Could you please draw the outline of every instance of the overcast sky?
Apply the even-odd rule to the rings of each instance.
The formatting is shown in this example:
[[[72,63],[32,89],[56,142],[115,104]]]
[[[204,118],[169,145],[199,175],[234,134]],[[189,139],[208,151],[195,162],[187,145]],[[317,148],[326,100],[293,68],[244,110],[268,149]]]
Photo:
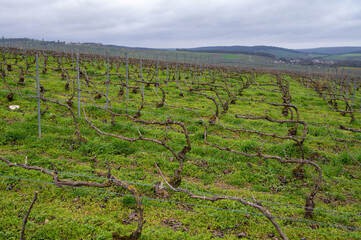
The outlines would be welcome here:
[[[197,0],[0,0],[0,33],[5,37],[25,37],[49,40],[58,40],[70,42],[96,42],[137,47],[175,48],[222,45],[267,45],[291,48],[304,48],[334,46],[361,46],[361,0],[219,0],[215,1]]]

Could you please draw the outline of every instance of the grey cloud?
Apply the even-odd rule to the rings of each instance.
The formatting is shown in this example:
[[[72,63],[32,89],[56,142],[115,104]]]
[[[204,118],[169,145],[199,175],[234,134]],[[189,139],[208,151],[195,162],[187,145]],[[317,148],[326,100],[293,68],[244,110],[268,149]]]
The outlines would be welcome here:
[[[334,0],[279,0],[275,1],[261,0],[226,0],[220,1],[192,0],[156,0],[110,1],[84,0],[80,1],[60,0],[51,1],[41,0],[30,1],[20,0],[6,0],[1,2],[0,15],[0,28],[4,37],[20,37],[43,38],[51,40],[79,41],[83,42],[88,41],[133,46],[156,47],[191,47],[209,45],[271,45],[296,48],[330,46],[360,45],[361,7],[357,0],[346,0],[342,1]]]

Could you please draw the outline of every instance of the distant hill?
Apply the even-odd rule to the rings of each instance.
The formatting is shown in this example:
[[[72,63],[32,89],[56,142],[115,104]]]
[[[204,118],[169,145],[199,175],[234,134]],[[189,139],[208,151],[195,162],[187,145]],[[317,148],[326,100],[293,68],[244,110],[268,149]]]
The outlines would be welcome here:
[[[298,49],[296,50],[302,52],[306,53],[323,54],[331,55],[340,54],[342,54],[354,52],[361,51],[361,47],[353,46],[355,47],[323,47],[319,48],[303,49]]]
[[[207,47],[203,47],[183,49],[182,50],[192,51],[199,52],[216,52],[231,53],[238,54],[255,55],[276,58],[307,58],[309,54],[304,52],[301,52],[296,50],[277,47],[269,46],[211,46]]]
[[[198,55],[200,60],[203,53],[208,56],[203,59],[213,59],[221,64],[258,64],[265,66],[270,63],[279,62],[305,64],[333,64],[345,66],[361,67],[361,46],[343,47],[326,47],[303,49],[289,49],[280,47],[268,46],[209,46],[193,48],[176,49],[172,48],[157,48],[133,47],[110,44],[87,42],[79,43],[81,42],[50,41],[25,38],[0,38],[0,47],[4,46],[17,47],[27,49],[38,49],[71,52],[81,52],[97,54],[116,53],[119,55],[125,54],[127,52],[133,56],[139,57],[141,53],[143,57],[155,58],[159,55],[166,54],[174,62],[177,58],[177,54],[175,51],[182,51],[191,52],[190,56],[194,58]],[[186,60],[186,54],[180,54]]]
[[[214,47],[209,48],[205,47],[200,47],[202,48],[192,49],[175,49],[178,51],[199,52],[197,53],[209,53],[228,54],[242,54],[247,55],[260,56],[274,59],[277,57],[273,54],[262,51],[252,51],[233,49],[228,49],[227,47],[223,48],[212,48]]]
[[[287,61],[290,59],[300,59],[303,61],[307,61],[315,59],[326,61],[334,61],[348,65],[360,65],[361,57],[361,47],[326,47],[306,49],[291,49],[269,46],[209,46],[207,47],[199,47],[195,48],[183,49],[182,50],[198,52],[219,53],[237,54],[254,55],[270,58],[283,60]]]

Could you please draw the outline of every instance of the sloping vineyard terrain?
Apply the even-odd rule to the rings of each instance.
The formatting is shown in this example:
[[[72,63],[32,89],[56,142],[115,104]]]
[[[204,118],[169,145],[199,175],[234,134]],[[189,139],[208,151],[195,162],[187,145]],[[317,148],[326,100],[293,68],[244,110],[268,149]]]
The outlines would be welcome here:
[[[27,219],[25,237],[35,239],[207,239],[213,238],[238,239],[361,239],[361,143],[360,80],[353,76],[335,78],[326,74],[303,74],[292,72],[166,61],[162,59],[148,59],[37,51],[8,48],[2,50],[0,97],[0,210],[0,239],[19,239],[23,222],[36,191],[39,195]],[[10,105],[18,105],[19,109],[9,109]]]

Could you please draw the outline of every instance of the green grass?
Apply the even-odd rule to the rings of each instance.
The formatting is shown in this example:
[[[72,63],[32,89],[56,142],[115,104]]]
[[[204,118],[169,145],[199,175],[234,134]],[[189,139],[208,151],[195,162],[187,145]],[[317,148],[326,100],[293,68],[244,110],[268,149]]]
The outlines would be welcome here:
[[[145,87],[145,104],[140,118],[149,121],[166,121],[168,117],[185,123],[193,147],[184,163],[182,187],[203,195],[210,193],[237,196],[250,200],[257,199],[273,214],[278,216],[277,220],[290,239],[353,239],[361,236],[360,230],[351,231],[327,225],[332,224],[361,228],[361,195],[359,166],[347,153],[343,144],[332,141],[325,126],[324,115],[327,119],[332,134],[338,138],[361,140],[361,134],[338,130],[338,124],[361,129],[360,114],[355,112],[356,121],[350,125],[350,117],[331,110],[325,100],[290,76],[282,75],[288,80],[292,104],[297,106],[301,120],[308,122],[308,133],[304,145],[305,159],[313,159],[323,170],[323,185],[315,200],[316,208],[313,220],[303,219],[305,199],[312,189],[316,172],[312,166],[304,166],[305,178],[301,180],[294,178],[292,170],[297,164],[283,164],[274,160],[265,160],[220,150],[204,143],[204,128],[197,114],[180,108],[184,107],[194,109],[208,126],[208,142],[247,153],[256,153],[261,147],[264,154],[300,158],[301,154],[294,141],[263,137],[254,134],[228,131],[219,124],[210,127],[207,120],[215,113],[215,104],[207,97],[183,90],[189,87],[184,83],[182,74],[180,80],[165,83],[166,69],[162,66],[159,75],[161,85],[166,94],[166,105],[160,108],[155,107],[161,98],[161,92],[153,86]],[[134,185],[142,198],[144,208],[145,222],[141,239],[207,239],[223,235],[225,239],[238,239],[236,235],[244,231],[248,239],[267,239],[270,233],[278,235],[271,223],[255,210],[233,201],[208,202],[192,199],[184,194],[169,191],[170,199],[160,199],[155,195],[153,185],[162,179],[153,164],[158,164],[167,177],[171,177],[179,166],[179,162],[172,160],[172,153],[159,144],[146,141],[130,142],[96,133],[83,118],[76,117],[83,141],[76,138],[74,121],[66,108],[49,102],[49,110],[41,117],[42,139],[38,139],[36,99],[28,99],[18,93],[34,95],[35,81],[27,78],[27,86],[16,85],[20,69],[14,65],[6,80],[10,87],[17,92],[12,102],[7,101],[8,90],[3,81],[0,85],[0,155],[14,162],[23,163],[26,155],[30,165],[52,169],[52,161],[61,173],[61,177],[67,179],[102,182],[101,174],[107,171],[105,160],[109,161],[113,175]],[[30,204],[34,191],[39,191],[39,197],[29,217],[26,232],[27,239],[111,239],[114,231],[121,235],[129,235],[136,227],[136,222],[131,217],[135,207],[134,198],[122,189],[114,187],[107,189],[73,188],[54,186],[50,177],[41,173],[0,164],[0,214],[0,239],[18,239],[23,218]],[[264,121],[235,118],[235,114],[262,116],[266,114],[275,119],[291,119],[282,115],[281,108],[251,101],[264,99],[270,102],[281,103],[282,99],[273,74],[220,69],[216,71],[204,68],[200,83],[209,82],[214,75],[214,85],[224,86],[223,80],[226,75],[229,88],[235,95],[240,87],[240,76],[254,78],[255,84],[243,90],[242,96],[237,96],[236,104],[230,104],[227,113],[218,115],[219,121],[226,127],[234,129],[242,128],[286,136],[293,124],[281,124]],[[186,144],[181,127],[138,124],[123,116],[116,116],[112,125],[112,115],[92,104],[106,107],[106,98],[93,99],[97,94],[81,79],[82,99],[87,116],[103,131],[131,138],[138,137],[138,130],[144,137],[164,140],[167,131],[167,144],[178,153]],[[125,76],[125,66],[113,64],[110,74],[121,73],[121,76],[110,76],[109,95],[114,112],[124,114],[127,107],[129,113],[134,114],[141,104],[141,95],[130,92],[128,104],[126,94],[118,96],[120,85]],[[46,74],[41,74],[41,84],[47,89],[43,96],[66,101],[73,92],[64,88],[66,81],[60,79],[61,73],[49,69]],[[85,61],[88,74],[99,90],[106,93],[105,76],[90,76],[94,74],[104,74],[107,68],[99,57],[92,64],[89,60]],[[138,60],[133,61],[130,68],[131,76],[130,85],[140,87],[142,83],[133,81],[139,74]],[[145,82],[154,76],[155,64],[145,65],[143,71]],[[361,161],[360,144],[348,144],[350,151],[357,160]],[[220,98],[224,101],[230,98],[224,88],[216,87]],[[223,109],[216,94],[208,89],[205,94],[216,99],[220,113]],[[47,63],[57,69],[57,60],[50,56]],[[77,101],[75,93],[72,109],[77,117]],[[192,78],[186,81],[197,83],[199,78],[192,71]],[[35,75],[35,65],[31,64],[28,77]],[[20,105],[20,110],[10,111],[8,105]],[[174,76],[175,64],[170,64],[170,79]],[[178,64],[178,71],[190,76],[189,69],[183,70]],[[66,67],[70,68],[70,59],[63,58]],[[297,138],[302,136],[303,127],[299,126]],[[76,71],[68,69],[72,78],[76,78]],[[24,66],[24,60],[18,56],[18,64]],[[45,104],[41,102],[41,109],[45,110]],[[330,211],[346,212],[350,214],[336,213]],[[296,222],[289,218],[305,221]],[[357,91],[357,97],[361,97],[361,93]]]

